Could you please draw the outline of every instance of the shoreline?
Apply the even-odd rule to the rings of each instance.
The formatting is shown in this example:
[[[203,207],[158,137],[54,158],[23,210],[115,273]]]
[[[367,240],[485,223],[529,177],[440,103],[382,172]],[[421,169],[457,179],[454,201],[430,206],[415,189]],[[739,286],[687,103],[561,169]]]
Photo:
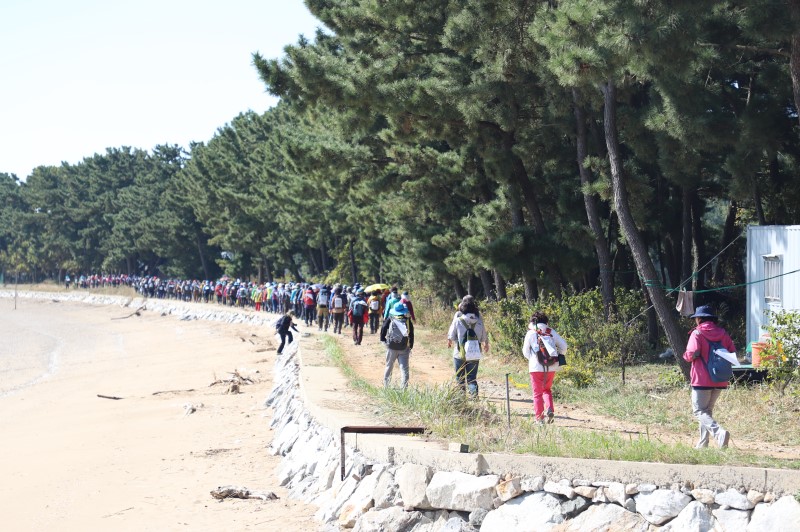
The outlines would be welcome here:
[[[265,451],[272,438],[263,401],[272,385],[272,364],[275,354],[269,329],[247,323],[200,322],[148,311],[128,319],[111,320],[131,312],[120,307],[20,298],[16,312],[8,299],[0,298],[0,313],[19,313],[5,324],[28,322],[26,331],[9,346],[17,358],[0,377],[7,383],[0,397],[0,416],[4,421],[3,451],[0,455],[0,468],[10,480],[0,488],[0,514],[12,530],[176,530],[263,529],[265,520],[275,518],[295,529],[315,529],[314,508],[288,499],[274,476],[279,460]],[[214,500],[209,491],[223,485],[242,485],[254,490],[273,491],[281,498],[277,501]],[[243,386],[239,395],[225,394],[224,386],[209,384],[233,371],[252,377],[255,384]],[[41,374],[16,379],[14,371],[30,371],[38,366]],[[49,345],[30,339],[47,334],[60,340]],[[41,363],[43,351],[48,353],[46,365]],[[187,404],[195,406],[194,413],[188,414]],[[28,365],[19,357],[33,357]],[[99,395],[123,398],[110,401]],[[35,347],[24,351],[31,341]]]

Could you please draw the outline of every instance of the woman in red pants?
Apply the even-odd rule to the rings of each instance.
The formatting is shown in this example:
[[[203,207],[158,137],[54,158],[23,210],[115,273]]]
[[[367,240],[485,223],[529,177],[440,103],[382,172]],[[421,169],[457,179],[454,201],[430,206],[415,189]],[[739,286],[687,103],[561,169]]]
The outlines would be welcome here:
[[[554,409],[551,389],[555,373],[559,371],[558,354],[564,355],[567,351],[567,344],[559,334],[548,326],[548,318],[543,312],[535,312],[531,318],[522,348],[523,355],[528,359],[531,380],[535,418],[538,424],[544,424],[546,416],[547,423],[552,423],[554,419]]]

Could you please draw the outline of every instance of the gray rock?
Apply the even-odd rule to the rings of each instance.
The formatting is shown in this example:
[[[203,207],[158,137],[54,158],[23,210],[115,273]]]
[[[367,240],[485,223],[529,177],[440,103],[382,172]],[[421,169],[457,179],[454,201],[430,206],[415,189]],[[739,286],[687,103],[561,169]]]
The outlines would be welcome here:
[[[402,465],[398,468],[395,474],[395,481],[397,482],[402,500],[405,506],[412,508],[431,509],[435,507],[430,505],[426,496],[426,490],[433,475],[433,470],[429,467],[410,463]]]
[[[649,522],[656,525],[660,525],[677,516],[692,500],[692,498],[682,493],[665,489],[658,489],[649,493],[640,493],[634,497],[636,504],[637,511]]]
[[[650,493],[659,488],[654,484],[642,483],[644,484],[639,484],[637,487],[639,493]]]
[[[590,499],[594,498],[599,488],[594,487],[590,486],[578,486],[574,488],[576,493],[580,496]]]
[[[560,482],[556,483],[557,482],[548,481],[544,483],[544,491],[550,493],[561,495],[570,498],[574,498],[576,494],[575,490],[569,485],[569,481],[564,483]]]
[[[521,489],[526,492],[531,492],[542,491],[544,487],[545,479],[541,476],[534,477],[523,477],[521,484]]]
[[[450,510],[456,510],[470,512],[479,508],[490,509],[494,508],[493,501],[496,494],[496,487],[499,481],[499,476],[493,475],[476,476],[458,472],[440,472],[434,474],[426,490],[427,500],[432,507]]]
[[[628,498],[624,504],[624,508],[630,512],[634,512],[635,513],[637,512],[636,507],[636,503],[634,498]]]
[[[354,492],[358,486],[358,481],[352,477],[348,477],[345,481],[332,489],[331,497],[323,507],[322,505],[315,514],[315,518],[324,523],[335,519],[339,513],[340,510]]]
[[[465,528],[468,523],[459,516],[455,515],[450,517],[445,523],[443,527],[436,529],[440,532],[462,532]]]
[[[586,508],[591,505],[591,501],[578,495],[575,499],[569,499],[561,503],[561,513],[567,518],[573,518],[586,509]]]
[[[732,488],[727,489],[729,490],[715,494],[715,503],[721,506],[726,506],[734,509],[743,510],[750,510],[756,505],[748,499],[747,496]]]
[[[481,508],[479,508],[470,513],[468,521],[470,525],[476,528],[480,528],[485,518],[488,513],[488,510]]]
[[[797,532],[800,528],[800,503],[791,496],[784,496],[771,504],[758,504],[753,511],[750,522],[747,528],[747,532]]]
[[[600,504],[591,506],[575,518],[551,528],[551,532],[648,532],[651,525],[638,514],[630,512],[615,504]]]
[[[765,494],[761,492],[754,490],[749,490],[746,496],[748,500],[755,505],[764,501]]]
[[[716,508],[712,513],[722,531],[726,531],[734,532],[747,530],[746,529],[750,519],[750,512],[745,510],[728,509]]]
[[[347,500],[342,507],[339,513],[338,522],[339,525],[346,528],[352,528],[357,520],[367,511],[374,506],[374,501],[373,496],[379,475],[371,474],[362,479],[353,493]]]
[[[691,496],[696,500],[704,504],[709,505],[714,504],[715,500],[715,492],[711,490],[707,489],[696,489],[691,492]]]
[[[659,530],[659,532],[710,532],[714,530],[715,519],[707,506],[700,502],[696,501],[692,501],[671,521]]]
[[[532,492],[511,500],[497,509],[488,512],[480,528],[481,532],[520,532],[534,530],[546,530],[557,524],[564,522],[564,517],[561,511],[561,501],[555,496],[546,492]]]
[[[383,509],[394,505],[395,501],[398,497],[399,491],[399,487],[395,480],[394,475],[387,470],[380,471],[373,494],[374,506],[377,509]]]
[[[360,517],[353,528],[353,532],[383,532],[387,531],[404,532],[408,532],[416,525],[421,522],[423,517],[420,511],[405,512],[401,507],[393,507],[385,509],[369,511]]]
[[[624,507],[626,501],[628,497],[626,491],[626,487],[623,483],[613,482],[608,486],[604,488],[605,493],[606,497],[610,502],[619,504]]]
[[[520,478],[513,478],[509,480],[501,482],[496,486],[496,491],[499,498],[504,502],[514,498],[521,494],[523,492],[521,488],[521,482]]]

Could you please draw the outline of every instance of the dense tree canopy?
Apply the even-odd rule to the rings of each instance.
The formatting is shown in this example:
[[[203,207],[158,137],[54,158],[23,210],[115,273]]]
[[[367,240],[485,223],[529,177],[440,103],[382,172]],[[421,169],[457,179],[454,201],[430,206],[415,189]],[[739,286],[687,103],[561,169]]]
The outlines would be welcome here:
[[[503,299],[508,281],[522,283],[526,297],[601,286],[607,314],[614,313],[614,284],[644,287],[672,344],[677,340],[664,289],[688,280],[697,289],[741,280],[741,240],[699,274],[693,273],[733,241],[746,223],[785,224],[799,221],[800,2],[577,0],[534,2],[526,0],[307,0],[307,5],[323,24],[312,42],[302,38],[279,58],[253,57],[268,90],[282,101],[264,114],[245,112],[220,128],[212,139],[192,145],[188,154],[175,146],[157,146],[152,152],[116,147],[72,165],[37,168],[24,182],[0,173],[0,255],[3,265],[47,272],[108,270],[210,277],[220,272],[260,278],[396,280],[426,283],[445,295],[475,294]]]

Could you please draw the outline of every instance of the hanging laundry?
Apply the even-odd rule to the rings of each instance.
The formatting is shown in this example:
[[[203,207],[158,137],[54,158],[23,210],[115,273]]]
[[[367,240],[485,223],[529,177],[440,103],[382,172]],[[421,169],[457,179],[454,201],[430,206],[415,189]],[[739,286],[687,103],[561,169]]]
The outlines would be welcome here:
[[[676,309],[682,316],[687,317],[693,314],[695,311],[693,300],[694,292],[690,291],[686,291],[685,289],[678,293],[678,298],[677,300]]]

